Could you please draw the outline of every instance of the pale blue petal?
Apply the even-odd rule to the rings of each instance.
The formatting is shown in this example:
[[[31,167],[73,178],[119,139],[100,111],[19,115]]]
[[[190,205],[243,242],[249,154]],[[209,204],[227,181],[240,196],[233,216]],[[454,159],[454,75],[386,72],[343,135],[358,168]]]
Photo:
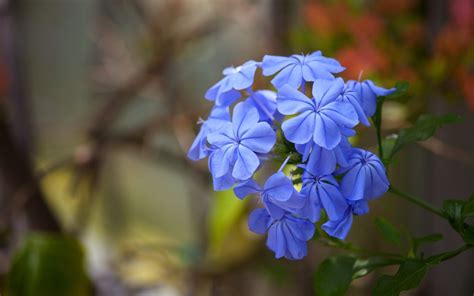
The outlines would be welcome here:
[[[240,139],[245,132],[246,132],[257,124],[259,120],[259,115],[257,109],[250,104],[244,102],[240,102],[234,107],[232,119],[233,130],[236,137]]]
[[[250,178],[259,166],[260,162],[256,154],[252,151],[244,146],[239,145],[236,151],[237,156],[236,159],[232,174],[233,177],[239,180],[245,180]]]
[[[249,180],[243,182],[239,184],[233,189],[234,193],[238,198],[242,199],[249,195],[253,194],[260,193],[262,190],[258,183],[254,180],[253,179],[249,179]]]
[[[317,103],[321,107],[330,103],[336,100],[341,94],[344,88],[344,82],[341,78],[337,78],[333,80],[329,80],[319,79],[314,82],[312,90],[313,97],[314,97]]]
[[[315,127],[315,113],[312,111],[305,111],[297,116],[283,122],[282,129],[286,138],[291,142],[297,144],[305,144],[311,141]]]
[[[341,182],[341,186],[342,192],[345,198],[351,200],[359,200],[364,198],[365,190],[365,186],[366,178],[365,171],[361,165],[358,165],[353,168],[349,170],[343,178]]]
[[[271,150],[274,145],[276,141],[276,133],[267,122],[259,122],[242,135],[240,143],[255,152],[262,153],[267,153]]]
[[[353,219],[351,211],[348,210],[341,220],[333,221],[330,220],[321,226],[321,230],[322,229],[331,236],[334,237],[344,240],[349,232],[352,225]]]
[[[211,155],[209,159],[210,166],[210,170],[214,178],[218,178],[223,176],[227,174],[230,170],[230,168],[234,160],[236,152],[236,146],[231,144],[215,150]]]
[[[262,62],[263,75],[266,76],[272,75],[291,64],[296,63],[293,59],[286,57],[279,56],[265,55]]]
[[[301,65],[297,64],[295,64],[286,67],[273,78],[271,82],[275,87],[275,88],[279,89],[288,84],[292,87],[296,89],[301,85],[303,76],[302,75],[302,69]]]
[[[344,214],[348,206],[348,205],[338,187],[328,184],[320,184],[319,197],[323,208],[324,208],[330,220],[337,220],[341,218]]]
[[[358,117],[356,112],[354,108],[351,104],[345,102],[337,101],[333,101],[319,110],[330,118],[340,126],[349,127],[355,127],[358,123]]]
[[[294,191],[293,182],[282,172],[277,172],[268,178],[264,185],[264,193],[270,196],[272,200],[283,201],[290,199]]]
[[[313,139],[315,143],[324,148],[330,150],[336,147],[339,143],[341,139],[341,136],[339,128],[334,122],[333,120],[321,113],[321,114],[316,115],[316,120],[314,128]]]
[[[321,147],[315,144],[312,150],[307,163],[306,170],[310,171],[313,175],[325,175],[330,174],[334,172],[336,168],[336,156],[333,150],[328,150]]]
[[[277,95],[277,107],[279,112],[286,115],[290,115],[310,110],[314,110],[314,104],[311,99],[304,95],[304,94],[288,85],[286,85],[280,89]]]
[[[218,96],[216,100],[216,106],[221,106],[225,107],[230,105],[240,98],[241,97],[241,93],[238,91],[231,89],[224,92],[221,92]]]
[[[253,232],[259,234],[265,234],[271,222],[271,218],[265,209],[261,208],[259,208],[252,211],[249,216],[248,225],[249,229]]]

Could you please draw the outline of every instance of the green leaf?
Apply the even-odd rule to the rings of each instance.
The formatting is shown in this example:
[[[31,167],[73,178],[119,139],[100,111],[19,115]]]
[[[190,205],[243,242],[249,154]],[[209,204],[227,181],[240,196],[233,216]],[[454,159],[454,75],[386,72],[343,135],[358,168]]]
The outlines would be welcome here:
[[[323,261],[318,268],[315,274],[314,287],[317,296],[332,296],[345,295],[352,281],[353,275],[353,268],[356,258],[342,255],[331,257]]]
[[[436,233],[435,234],[427,235],[422,237],[414,238],[413,239],[413,252],[416,256],[416,254],[420,246],[425,244],[430,243],[436,242],[442,240],[443,237],[442,234]]]
[[[370,257],[366,259],[357,259],[353,267],[354,272],[353,275],[353,280],[364,276],[376,269],[381,267],[393,265],[402,263],[400,262],[402,261],[398,259],[375,256],[376,257]]]
[[[459,200],[445,200],[443,203],[443,210],[447,216],[449,221],[453,228],[457,231],[462,231],[464,222],[463,212],[463,208],[465,203],[465,201]]]
[[[382,218],[378,217],[375,219],[375,223],[378,229],[386,240],[397,245],[401,244],[400,243],[401,236],[398,230],[388,221]]]
[[[231,229],[236,227],[240,223],[242,215],[245,211],[249,198],[242,200],[238,199],[234,194],[232,189],[216,192],[214,197],[212,207],[209,216],[209,240],[210,238],[209,247],[212,253],[216,253],[221,252],[224,247],[227,236],[232,233]]]
[[[12,265],[7,277],[7,295],[18,296],[33,296],[70,295],[74,296],[89,295],[89,283],[85,271],[83,249],[77,240],[64,236],[52,234],[32,234],[24,241],[22,245],[16,253],[13,259]]]
[[[437,129],[447,124],[459,122],[461,119],[459,116],[451,114],[446,115],[442,116],[437,116],[425,114],[420,116],[416,122],[412,127],[401,130],[394,145],[389,154],[385,153],[386,159],[390,159],[405,146],[412,143],[419,141],[423,141],[433,136]]]
[[[429,265],[423,261],[417,260],[407,260],[401,264],[396,274],[392,276],[384,275],[379,279],[374,289],[373,294],[375,296],[392,296],[399,295],[401,291],[409,290],[418,286],[421,281],[424,277],[428,269]]]
[[[470,197],[468,201],[464,204],[462,212],[463,217],[467,218],[472,217],[474,217],[474,192]]]

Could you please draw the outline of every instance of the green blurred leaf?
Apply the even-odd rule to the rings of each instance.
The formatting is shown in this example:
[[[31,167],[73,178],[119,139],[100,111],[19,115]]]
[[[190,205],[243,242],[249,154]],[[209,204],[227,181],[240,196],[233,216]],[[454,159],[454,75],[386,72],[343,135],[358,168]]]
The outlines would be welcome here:
[[[412,240],[413,248],[412,252],[415,256],[420,246],[425,244],[430,243],[436,242],[442,240],[443,236],[441,234],[437,233],[429,235],[427,235],[422,237],[414,238]]]
[[[401,264],[397,272],[394,276],[383,275],[378,281],[373,291],[373,296],[392,296],[399,295],[401,291],[409,290],[418,286],[421,281],[424,277],[428,269],[429,265],[423,261],[417,260],[407,260]]]
[[[370,257],[366,259],[357,259],[353,267],[354,272],[353,279],[356,279],[364,276],[376,269],[382,267],[398,264],[402,263],[399,259],[389,258],[376,256],[374,257]]]
[[[390,222],[385,219],[378,217],[375,220],[375,224],[377,228],[381,233],[386,240],[397,245],[401,244],[400,243],[401,236],[399,232]]]
[[[468,201],[458,200],[445,200],[443,203],[443,210],[448,218],[449,222],[453,228],[457,231],[467,244],[474,244],[474,226],[466,223],[465,219],[473,216],[473,211],[472,213],[473,202],[474,204],[472,195]]]
[[[449,221],[453,228],[457,230],[458,231],[462,230],[464,222],[464,218],[462,214],[465,201],[459,200],[445,200],[443,203],[443,210],[447,216]]]
[[[23,243],[15,255],[13,259],[12,265],[7,277],[7,295],[14,296],[42,296],[63,295],[80,296],[89,294],[89,285],[84,266],[84,252],[79,242],[73,238],[52,234],[31,234]]]
[[[419,141],[423,141],[433,136],[437,129],[447,124],[459,122],[461,119],[459,116],[451,114],[446,115],[442,116],[437,116],[426,114],[420,116],[416,122],[412,127],[401,130],[391,150],[390,149],[390,154],[384,152],[385,159],[389,160],[406,145]]]
[[[210,247],[213,252],[217,251],[221,248],[226,236],[233,227],[240,221],[239,219],[244,211],[249,198],[242,200],[238,199],[234,194],[232,189],[215,192],[215,195],[209,218],[210,236]]]
[[[474,193],[473,193],[463,207],[462,214],[464,218],[474,217]]]
[[[356,258],[342,255],[331,257],[323,261],[318,268],[315,274],[314,283],[314,288],[317,296],[332,296],[345,295],[349,287],[353,277],[353,268]]]

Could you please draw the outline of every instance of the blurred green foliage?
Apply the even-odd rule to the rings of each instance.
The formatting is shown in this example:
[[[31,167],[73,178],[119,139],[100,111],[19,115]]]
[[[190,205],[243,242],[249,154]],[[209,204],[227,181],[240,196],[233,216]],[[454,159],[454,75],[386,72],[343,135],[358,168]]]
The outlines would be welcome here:
[[[89,282],[85,270],[84,253],[81,245],[76,239],[60,235],[35,233],[28,236],[15,254],[10,271],[7,277],[7,282],[6,295],[13,296],[48,296],[59,295],[78,296],[89,295],[90,291]]]

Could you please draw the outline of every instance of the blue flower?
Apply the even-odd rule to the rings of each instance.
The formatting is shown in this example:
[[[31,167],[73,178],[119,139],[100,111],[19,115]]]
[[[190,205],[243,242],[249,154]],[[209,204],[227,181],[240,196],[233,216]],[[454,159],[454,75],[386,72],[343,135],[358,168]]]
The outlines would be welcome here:
[[[207,139],[213,150],[209,159],[210,170],[214,178],[219,178],[231,173],[231,176],[237,180],[245,180],[250,178],[260,165],[260,161],[257,153],[268,153],[272,148],[276,140],[276,136],[275,132],[267,122],[259,122],[259,115],[257,109],[246,103],[243,102],[236,105],[233,112],[232,122],[225,122],[218,131],[208,134]]]
[[[192,160],[196,161],[204,158],[208,156],[211,150],[207,146],[207,136],[208,134],[218,130],[225,123],[230,121],[230,115],[228,107],[219,107],[215,106],[212,110],[207,120],[201,122],[202,124],[200,130],[190,148],[188,152],[188,157]]]
[[[304,197],[295,190],[291,180],[281,172],[277,172],[268,178],[262,189],[257,182],[252,179],[250,179],[236,186],[234,190],[235,195],[241,199],[251,194],[258,194],[269,214],[275,219],[281,218],[287,211],[289,212],[296,213],[303,205],[305,201]]]
[[[346,173],[342,179],[341,184],[342,193],[348,200],[360,200],[364,199],[369,200],[376,198],[384,194],[389,189],[389,182],[386,175],[384,166],[376,155],[368,151],[362,149],[354,148],[348,162],[348,166],[342,169],[337,173]]]
[[[276,56],[268,55],[264,56],[262,63],[263,75],[266,76],[272,75],[280,71],[271,82],[278,90],[288,83],[293,88],[298,89],[303,81],[310,81],[312,82],[318,79],[334,79],[334,73],[342,72],[345,68],[341,66],[337,60],[330,58],[324,57],[320,51],[317,51],[308,55],[293,55],[289,57]]]
[[[353,222],[353,218],[352,211],[351,207],[347,207],[346,211],[344,213],[340,218],[341,219],[334,220],[330,220],[325,223],[321,226],[321,229],[331,236],[334,237],[341,239],[345,239],[351,228]]]
[[[351,80],[347,82],[347,86],[351,89],[356,91],[359,95],[359,99],[363,109],[368,118],[374,115],[376,110],[376,101],[378,96],[386,96],[391,94],[396,91],[396,88],[387,89],[380,87],[376,86],[371,80],[366,80],[362,82]]]
[[[333,80],[315,80],[313,87],[313,93],[314,99],[310,99],[300,92],[289,86],[284,86],[277,95],[277,107],[280,113],[287,115],[299,114],[298,115],[283,122],[282,129],[286,138],[291,142],[297,144],[306,144],[312,140],[318,145],[326,149],[330,150],[336,147],[340,142],[343,137],[347,135],[358,122],[357,114],[352,106],[348,103],[337,100],[344,88],[344,81],[340,78]]]
[[[253,92],[250,89],[250,96],[244,101],[252,105],[257,109],[260,116],[260,121],[266,121],[270,123],[275,119],[280,120],[282,116],[278,113],[277,108],[277,97],[276,93],[270,90],[261,90]]]
[[[240,91],[249,87],[253,84],[255,72],[257,68],[258,63],[254,61],[248,61],[239,67],[229,67],[223,70],[223,74],[225,77],[218,82],[206,92],[205,97],[207,100],[214,101],[217,106],[227,106],[231,104],[240,97]]]
[[[366,114],[361,104],[361,101],[359,93],[350,87],[347,83],[344,89],[344,90],[339,98],[339,100],[346,102],[347,102],[352,105],[358,116],[358,120],[363,124],[366,126],[370,126],[370,122],[369,122]]]
[[[307,241],[313,237],[315,230],[314,224],[306,220],[294,217],[290,214],[286,214],[278,219],[273,219],[265,209],[255,209],[250,215],[248,224],[251,231],[260,234],[265,234],[268,230],[267,247],[274,252],[277,259],[283,257],[292,260],[297,260],[301,259],[307,255]]]
[[[302,155],[302,161],[307,163],[307,169],[314,174],[321,175],[332,174],[336,169],[336,165],[339,164],[339,166],[344,167],[348,165],[347,160],[353,150],[347,138],[343,137],[338,145],[331,150],[326,149],[312,142],[305,144],[299,144],[295,145],[296,150]]]
[[[336,180],[332,175],[316,175],[311,173],[306,169],[302,176],[303,185],[300,193],[304,195],[306,199],[306,202],[304,206],[298,213],[298,215],[311,221],[315,222],[319,220],[321,207],[325,210],[330,220],[337,220],[341,218],[346,210],[348,205],[340,190],[339,185]]]

